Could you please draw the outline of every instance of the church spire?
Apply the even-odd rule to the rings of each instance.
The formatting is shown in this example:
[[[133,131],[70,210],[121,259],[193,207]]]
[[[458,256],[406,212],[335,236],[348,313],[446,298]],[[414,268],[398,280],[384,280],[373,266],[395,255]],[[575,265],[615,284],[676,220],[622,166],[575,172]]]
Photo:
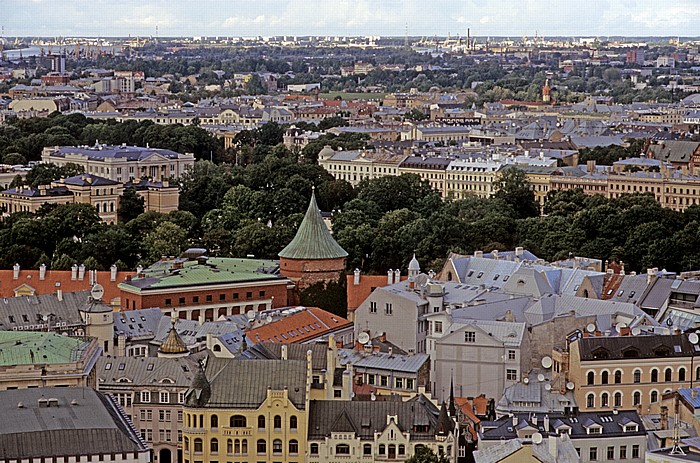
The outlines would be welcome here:
[[[454,394],[453,379],[452,377],[451,379],[450,390],[449,409],[449,413],[450,417],[454,418],[456,415],[456,407]]]

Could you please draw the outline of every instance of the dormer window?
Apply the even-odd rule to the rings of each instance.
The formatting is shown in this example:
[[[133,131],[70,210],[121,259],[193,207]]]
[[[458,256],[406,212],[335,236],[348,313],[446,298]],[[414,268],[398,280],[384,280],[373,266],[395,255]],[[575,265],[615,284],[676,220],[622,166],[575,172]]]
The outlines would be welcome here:
[[[635,423],[631,423],[624,426],[623,429],[624,432],[637,432],[638,430],[638,425]]]
[[[606,349],[601,347],[596,349],[592,352],[592,354],[594,359],[605,359],[609,358],[609,351]]]
[[[594,426],[587,428],[587,434],[602,434],[602,427],[600,426]]]

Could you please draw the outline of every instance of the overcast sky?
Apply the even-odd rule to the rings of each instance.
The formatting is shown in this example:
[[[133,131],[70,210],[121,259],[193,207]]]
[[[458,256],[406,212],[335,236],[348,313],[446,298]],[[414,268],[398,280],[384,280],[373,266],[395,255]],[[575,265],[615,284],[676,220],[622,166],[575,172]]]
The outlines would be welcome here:
[[[0,26],[4,26],[5,36],[142,36],[155,35],[157,25],[159,36],[259,36],[282,35],[358,35],[403,36],[407,27],[410,36],[459,34],[465,35],[468,27],[473,35],[518,37],[539,35],[588,36],[624,35],[629,36],[700,36],[700,0],[590,0],[582,1],[548,0],[294,0],[0,0]]]

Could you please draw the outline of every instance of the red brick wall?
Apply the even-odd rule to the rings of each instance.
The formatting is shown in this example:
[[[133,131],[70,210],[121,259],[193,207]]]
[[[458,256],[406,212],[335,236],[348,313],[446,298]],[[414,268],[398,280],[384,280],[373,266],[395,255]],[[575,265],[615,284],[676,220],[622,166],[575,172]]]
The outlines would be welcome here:
[[[340,273],[345,269],[346,262],[346,258],[315,260],[301,260],[280,258],[280,270],[283,275],[292,278],[296,278],[309,277],[308,273],[335,273],[337,278]]]
[[[288,306],[286,282],[273,285],[259,285],[251,284],[250,286],[225,289],[208,290],[204,287],[198,291],[186,291],[175,289],[166,294],[136,295],[121,290],[121,306],[123,310],[128,310],[158,307],[165,309],[200,305],[223,304],[239,304],[245,302],[253,304],[257,301],[273,298],[273,308]],[[185,298],[184,304],[179,303],[181,296]],[[251,298],[246,297],[248,292],[252,293]],[[238,293],[238,299],[234,299],[234,293]],[[260,296],[260,291],[265,291],[264,296]],[[221,294],[225,296],[224,300],[219,299]],[[166,299],[170,299],[170,305],[166,304]],[[207,302],[207,296],[211,296],[211,300]],[[198,302],[194,301],[194,297],[198,297]]]

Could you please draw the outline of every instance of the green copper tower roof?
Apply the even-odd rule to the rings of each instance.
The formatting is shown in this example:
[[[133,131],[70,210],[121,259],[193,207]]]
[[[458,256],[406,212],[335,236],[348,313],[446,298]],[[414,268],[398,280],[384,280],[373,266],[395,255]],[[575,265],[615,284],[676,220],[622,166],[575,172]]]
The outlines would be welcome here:
[[[304,218],[294,238],[279,254],[280,257],[291,259],[334,259],[346,257],[348,254],[334,239],[325,224],[319,211],[315,198],[315,194],[312,192],[310,203]]]

